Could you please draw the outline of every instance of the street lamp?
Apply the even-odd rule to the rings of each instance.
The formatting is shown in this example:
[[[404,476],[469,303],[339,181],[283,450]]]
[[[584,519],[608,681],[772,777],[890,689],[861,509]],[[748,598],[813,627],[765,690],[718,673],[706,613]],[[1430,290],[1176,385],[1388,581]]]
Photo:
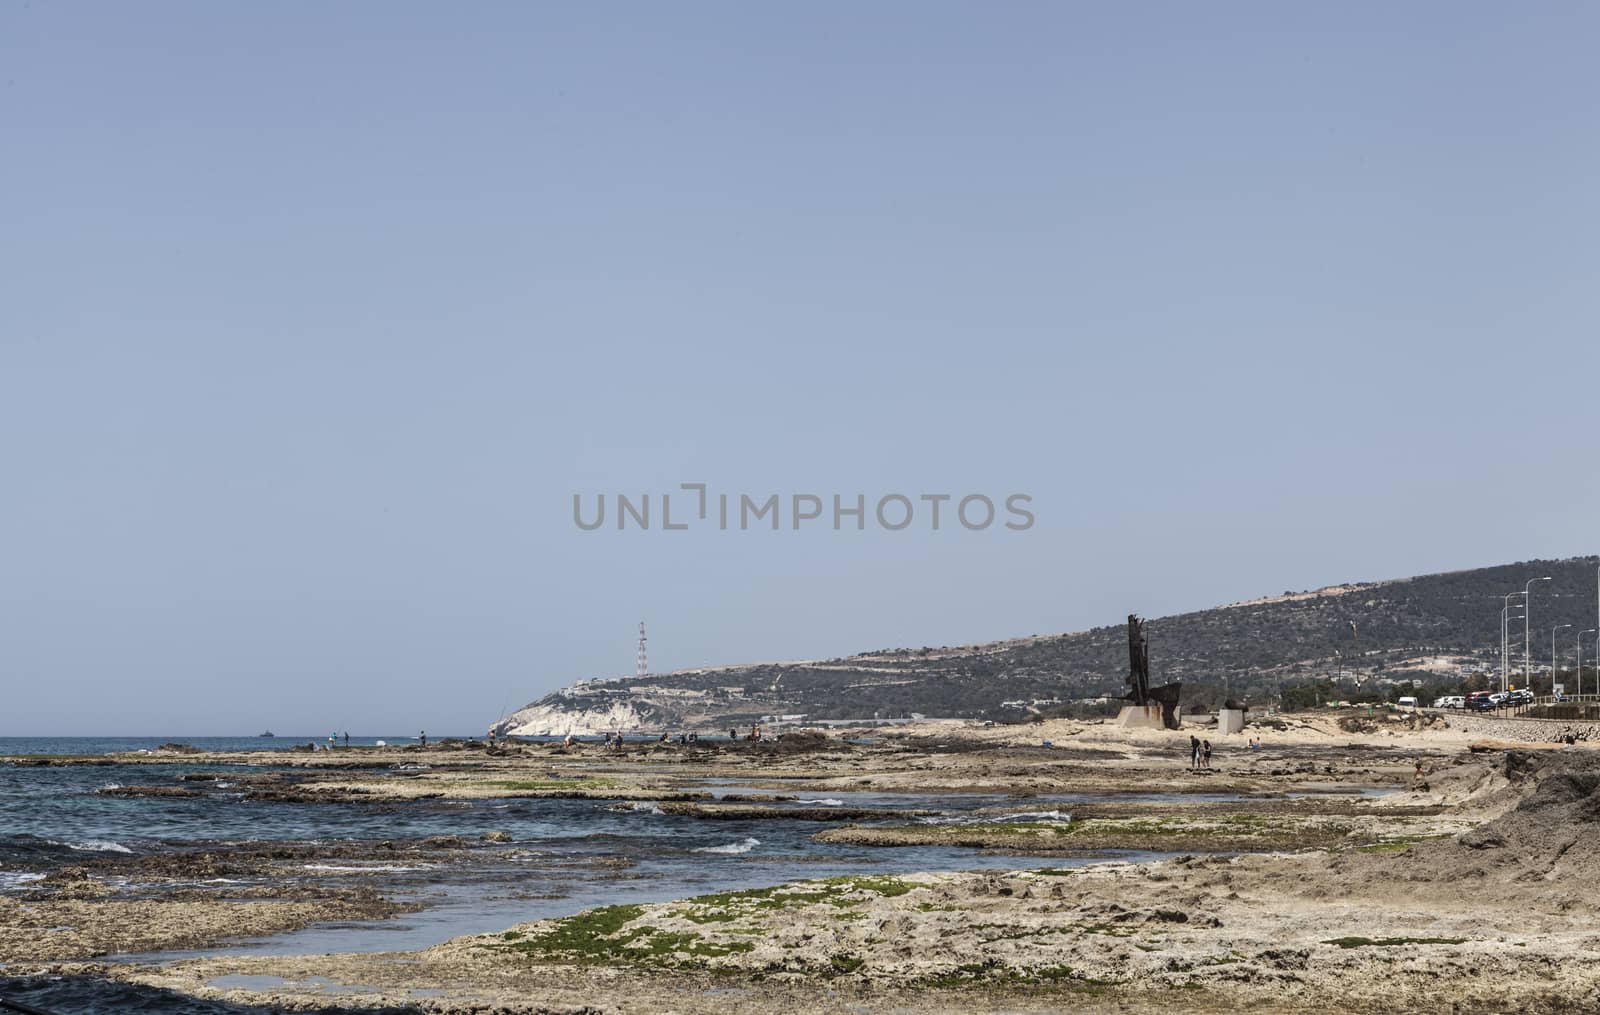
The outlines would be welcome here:
[[[1552,692],[1558,664],[1556,654],[1556,647],[1555,632],[1561,629],[1570,628],[1573,624],[1567,623],[1552,626],[1552,663],[1551,668]]]
[[[1502,678],[1500,691],[1505,692],[1508,688],[1509,650],[1508,644],[1509,638],[1509,599],[1525,594],[1514,592],[1503,596],[1502,625]]]
[[[1525,585],[1524,597],[1525,615],[1525,687],[1531,683],[1531,635],[1530,631],[1531,603],[1531,585],[1537,581],[1552,581],[1551,575],[1538,578],[1530,579]]]
[[[1577,637],[1577,695],[1580,699],[1582,695],[1581,685],[1582,675],[1581,643],[1584,635],[1593,633],[1597,633],[1597,629],[1588,629],[1579,633]],[[1596,652],[1600,652],[1599,648]]]

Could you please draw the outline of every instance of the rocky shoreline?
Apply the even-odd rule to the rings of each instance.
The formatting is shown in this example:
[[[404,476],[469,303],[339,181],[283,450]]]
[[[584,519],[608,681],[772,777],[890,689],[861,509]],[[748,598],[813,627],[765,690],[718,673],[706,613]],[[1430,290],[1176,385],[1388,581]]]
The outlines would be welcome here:
[[[1047,729],[1052,747],[1021,739],[1039,730],[892,731],[867,745],[832,739],[781,752],[752,746],[517,747],[497,753],[399,751],[251,774],[246,791],[265,803],[377,801],[403,809],[432,802],[555,796],[654,809],[698,822],[793,820],[817,824],[814,839],[890,850],[931,845],[1017,856],[1014,869],[833,877],[647,904],[621,904],[456,939],[412,953],[202,957],[157,965],[104,963],[104,956],[207,944],[329,920],[384,918],[416,905],[386,894],[382,879],[317,884],[302,877],[307,864],[360,869],[388,858],[471,870],[515,844],[450,835],[364,844],[281,843],[98,859],[52,873],[22,893],[0,898],[0,956],[11,970],[95,971],[134,982],[282,1010],[395,1007],[430,1012],[681,1011],[684,991],[712,986],[732,1003],[804,1003],[815,1010],[1024,1010],[1579,1011],[1600,1002],[1600,943],[1584,916],[1600,895],[1582,839],[1600,828],[1600,756],[1582,750],[1514,751],[1402,726],[1354,735],[1328,723],[1266,733],[1261,751],[1220,744],[1212,773],[1187,772],[1184,737],[1077,724]],[[1014,804],[950,810],[871,804],[908,793],[1004,795]],[[1128,850],[1165,858],[1062,865],[1051,857],[1114,857]],[[183,764],[266,764],[260,757],[183,755]],[[203,793],[205,778],[175,781]],[[162,764],[146,755],[119,764]]]

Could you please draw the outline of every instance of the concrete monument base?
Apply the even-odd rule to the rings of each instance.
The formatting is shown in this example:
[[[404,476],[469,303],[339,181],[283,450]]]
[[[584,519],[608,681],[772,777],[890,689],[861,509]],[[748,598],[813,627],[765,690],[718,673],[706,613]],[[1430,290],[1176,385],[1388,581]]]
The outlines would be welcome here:
[[[1165,728],[1162,715],[1162,707],[1159,703],[1144,705],[1126,705],[1121,709],[1117,718],[1118,725],[1126,728],[1149,729],[1160,730]]]

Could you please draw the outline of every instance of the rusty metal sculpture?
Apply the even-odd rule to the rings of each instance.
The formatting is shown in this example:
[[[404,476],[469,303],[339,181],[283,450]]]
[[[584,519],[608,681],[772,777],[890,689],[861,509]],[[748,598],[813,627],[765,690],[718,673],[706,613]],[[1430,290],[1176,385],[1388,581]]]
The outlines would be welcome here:
[[[1128,627],[1130,670],[1128,681],[1131,691],[1122,697],[1140,706],[1160,704],[1163,724],[1167,729],[1177,729],[1179,725],[1177,710],[1182,682],[1173,682],[1155,687],[1150,687],[1148,645],[1144,621],[1136,615],[1129,614]]]

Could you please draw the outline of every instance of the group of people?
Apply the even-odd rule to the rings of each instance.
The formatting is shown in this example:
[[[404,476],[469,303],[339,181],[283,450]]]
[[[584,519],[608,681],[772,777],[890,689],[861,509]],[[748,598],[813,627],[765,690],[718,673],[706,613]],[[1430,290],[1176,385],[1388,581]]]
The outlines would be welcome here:
[[[328,735],[326,745],[322,749],[331,751],[335,749],[338,743],[339,737],[337,733]],[[317,751],[319,747],[315,741],[309,741],[305,749],[311,752]],[[343,735],[343,744],[347,749],[350,745],[350,735],[346,731]],[[302,750],[297,747],[296,750]]]
[[[1191,734],[1191,754],[1190,771],[1206,771],[1211,769],[1212,746],[1209,740],[1203,740]],[[1253,736],[1248,739],[1248,749],[1252,751],[1259,751],[1261,747],[1260,737]]]

